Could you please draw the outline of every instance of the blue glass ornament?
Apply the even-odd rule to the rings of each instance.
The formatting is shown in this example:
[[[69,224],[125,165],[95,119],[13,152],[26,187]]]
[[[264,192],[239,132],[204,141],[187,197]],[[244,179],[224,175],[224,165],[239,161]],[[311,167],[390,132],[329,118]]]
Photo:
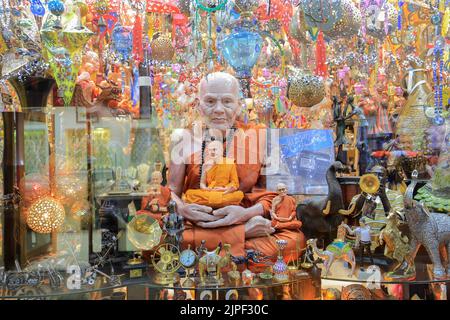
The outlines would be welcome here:
[[[33,14],[37,16],[44,16],[45,12],[45,8],[42,4],[40,0],[31,0],[31,2],[30,9]]]
[[[439,12],[434,14],[433,14],[431,18],[431,23],[436,26],[438,26],[441,22],[441,16]]]
[[[445,119],[440,115],[437,115],[434,120],[435,125],[440,126],[444,124],[445,123]]]
[[[257,61],[261,52],[261,48],[263,44],[263,40],[259,34],[255,32],[241,31],[230,35],[223,40],[220,45],[222,54],[227,62],[227,63],[231,65],[236,72],[237,78],[247,78],[251,77],[251,70]]]
[[[64,3],[60,0],[50,0],[48,3],[48,8],[53,15],[57,16],[61,16],[64,12],[65,8]]]

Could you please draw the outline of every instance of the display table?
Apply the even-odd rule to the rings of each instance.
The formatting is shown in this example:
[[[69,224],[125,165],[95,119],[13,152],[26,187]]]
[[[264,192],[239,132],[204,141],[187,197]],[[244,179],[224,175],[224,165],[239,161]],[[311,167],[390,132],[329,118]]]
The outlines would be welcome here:
[[[116,283],[112,284],[106,277],[102,276],[96,278],[94,285],[82,284],[80,285],[79,289],[69,289],[67,285],[67,277],[58,288],[53,288],[49,285],[43,284],[36,286],[27,285],[21,286],[16,290],[9,290],[4,287],[6,286],[0,286],[0,300],[110,300],[123,300],[127,299],[127,293],[129,288],[141,285],[146,279],[134,280],[121,280],[120,284]]]
[[[256,273],[251,284],[244,284],[241,279],[237,282],[229,279],[226,273],[223,275],[224,283],[221,285],[202,285],[199,277],[191,277],[187,279],[183,276],[178,283],[165,285],[161,285],[154,282],[155,273],[152,270],[149,274],[150,281],[144,283],[146,289],[146,297],[148,300],[173,299],[179,299],[183,300],[187,299],[198,300],[248,300],[252,299],[277,300],[281,299],[304,300],[309,300],[318,299],[312,280],[311,276],[307,273],[303,271],[291,271],[288,280],[283,282],[279,282],[274,279],[262,279]]]
[[[369,289],[382,290],[392,296],[386,296],[385,299],[393,299],[408,300],[412,299],[415,294],[421,294],[437,300],[447,300],[447,291],[450,284],[450,277],[443,279],[435,279],[432,274],[432,265],[416,261],[415,265],[416,275],[408,278],[394,278],[390,277],[389,272],[393,270],[394,264],[388,266],[376,268],[372,268],[366,263],[363,271],[358,267],[352,277],[348,277],[349,268],[342,261],[338,261],[333,264],[328,275],[324,276],[322,270],[321,287],[323,295],[327,289],[336,289],[342,292],[347,287],[353,285],[363,286]]]

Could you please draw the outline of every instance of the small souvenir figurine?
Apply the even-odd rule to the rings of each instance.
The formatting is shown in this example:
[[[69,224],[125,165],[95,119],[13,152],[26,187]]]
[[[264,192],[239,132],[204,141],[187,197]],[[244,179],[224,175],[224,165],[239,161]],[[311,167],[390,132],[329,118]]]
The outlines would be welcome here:
[[[335,95],[333,98],[334,120],[336,123],[336,136],[335,147],[337,147],[337,160],[344,164],[348,163],[347,162],[343,152],[343,146],[348,143],[348,142],[345,136],[346,120],[352,117],[352,113],[348,114],[348,104],[342,111],[343,101],[338,101],[338,99]]]
[[[221,270],[226,267],[230,265],[234,271],[230,271],[228,274],[231,272],[232,277],[237,278],[235,277],[239,278],[239,272],[237,272],[237,268],[236,264],[232,261],[232,258],[230,250],[230,244],[225,244],[224,243],[223,248],[225,252],[225,255],[219,259],[219,261],[217,265],[217,277],[219,282],[223,282]]]
[[[183,239],[182,235],[184,230],[184,218],[176,212],[177,206],[174,200],[170,200],[168,207],[169,213],[162,217],[163,229],[166,234],[164,242],[172,244],[178,248],[180,248],[180,243],[181,245]]]
[[[296,202],[294,198],[287,195],[287,188],[285,184],[279,183],[277,186],[277,190],[278,196],[275,197],[272,202],[272,209],[270,213],[272,221],[272,227],[276,229],[294,229],[298,230],[303,224],[297,219],[296,214]]]
[[[374,264],[373,259],[371,248],[371,230],[370,226],[366,224],[366,220],[363,216],[359,221],[359,227],[355,228],[356,229],[351,229],[348,225],[344,224],[343,225],[347,230],[348,233],[352,235],[357,235],[357,246],[360,250],[361,270],[364,263],[363,257],[364,251],[368,251],[368,253],[370,258],[371,264]]]
[[[171,198],[171,193],[170,188],[161,185],[163,179],[162,175],[160,171],[153,171],[151,178],[151,183],[147,191],[148,192],[148,196],[143,197],[141,205],[141,210],[137,213],[142,214],[148,214],[159,221],[161,220],[161,214],[164,214],[168,212],[168,204]]]
[[[409,252],[409,246],[408,237],[402,235],[398,227],[398,221],[397,216],[395,212],[391,212],[387,218],[387,223],[385,228],[380,232],[379,239],[380,244],[385,244],[384,255],[389,258],[396,260],[397,264],[394,268],[389,274],[395,275],[395,271],[401,266]]]
[[[325,277],[331,274],[330,269],[333,263],[338,259],[342,259],[351,265],[351,270],[348,275],[350,278],[354,273],[356,264],[355,259],[354,253],[350,244],[344,241],[345,235],[345,224],[342,222],[338,229],[338,238],[334,240],[331,244],[327,246],[325,250],[319,250],[317,246],[317,239],[309,239],[306,244],[311,247],[313,251],[318,257],[324,261],[323,266],[324,264],[325,272],[323,275]]]
[[[241,277],[239,271],[237,270],[237,266],[234,262],[234,264],[232,264],[232,270],[227,273],[230,281],[235,281],[233,282],[238,283],[240,281]]]
[[[353,105],[354,100],[354,96],[349,96],[347,101],[348,105],[352,107],[352,111],[351,116],[356,115],[358,119],[358,128],[356,141],[356,146],[359,152],[359,161],[358,163],[359,175],[365,174],[369,160],[368,134],[368,128],[369,124],[367,120],[363,110],[358,106]]]
[[[239,182],[236,165],[233,159],[227,158],[223,156],[223,144],[218,141],[212,141],[207,145],[206,150],[205,160],[201,168],[200,189],[188,189],[184,197],[186,202],[209,206],[213,208],[219,208],[230,205],[238,205],[244,197],[243,191],[238,190]]]
[[[205,247],[204,251],[204,255],[199,259],[199,269],[200,281],[202,285],[217,285],[223,284],[223,279],[218,277],[217,270],[218,272],[218,264],[221,258],[219,255],[220,249],[221,251],[222,246],[220,243],[217,248],[213,251],[207,251]]]

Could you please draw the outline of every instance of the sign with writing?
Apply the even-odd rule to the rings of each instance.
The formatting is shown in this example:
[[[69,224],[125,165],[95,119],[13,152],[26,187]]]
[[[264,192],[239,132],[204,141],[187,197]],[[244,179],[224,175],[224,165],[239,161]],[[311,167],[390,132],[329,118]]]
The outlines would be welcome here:
[[[277,183],[284,183],[287,185],[289,194],[304,194],[308,195],[327,194],[328,190],[326,179],[326,172],[335,159],[333,137],[331,130],[312,130],[290,129],[279,129],[278,135],[271,135],[268,138],[268,155],[278,154],[279,160],[279,165],[276,172],[267,173],[266,186],[267,190],[276,190]]]

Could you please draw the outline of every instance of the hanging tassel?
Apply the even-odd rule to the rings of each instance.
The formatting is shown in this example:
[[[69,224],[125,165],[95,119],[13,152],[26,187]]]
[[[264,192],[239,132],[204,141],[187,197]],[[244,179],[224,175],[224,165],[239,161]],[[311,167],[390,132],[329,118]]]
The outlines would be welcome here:
[[[316,43],[316,67],[315,74],[321,76],[325,77],[327,73],[326,56],[326,50],[325,43],[322,30],[321,32],[320,30]]]
[[[143,47],[142,43],[143,39],[143,34],[142,21],[140,16],[137,12],[135,19],[135,21],[133,29],[133,56],[135,60],[135,61],[140,62],[139,63],[143,61]]]

